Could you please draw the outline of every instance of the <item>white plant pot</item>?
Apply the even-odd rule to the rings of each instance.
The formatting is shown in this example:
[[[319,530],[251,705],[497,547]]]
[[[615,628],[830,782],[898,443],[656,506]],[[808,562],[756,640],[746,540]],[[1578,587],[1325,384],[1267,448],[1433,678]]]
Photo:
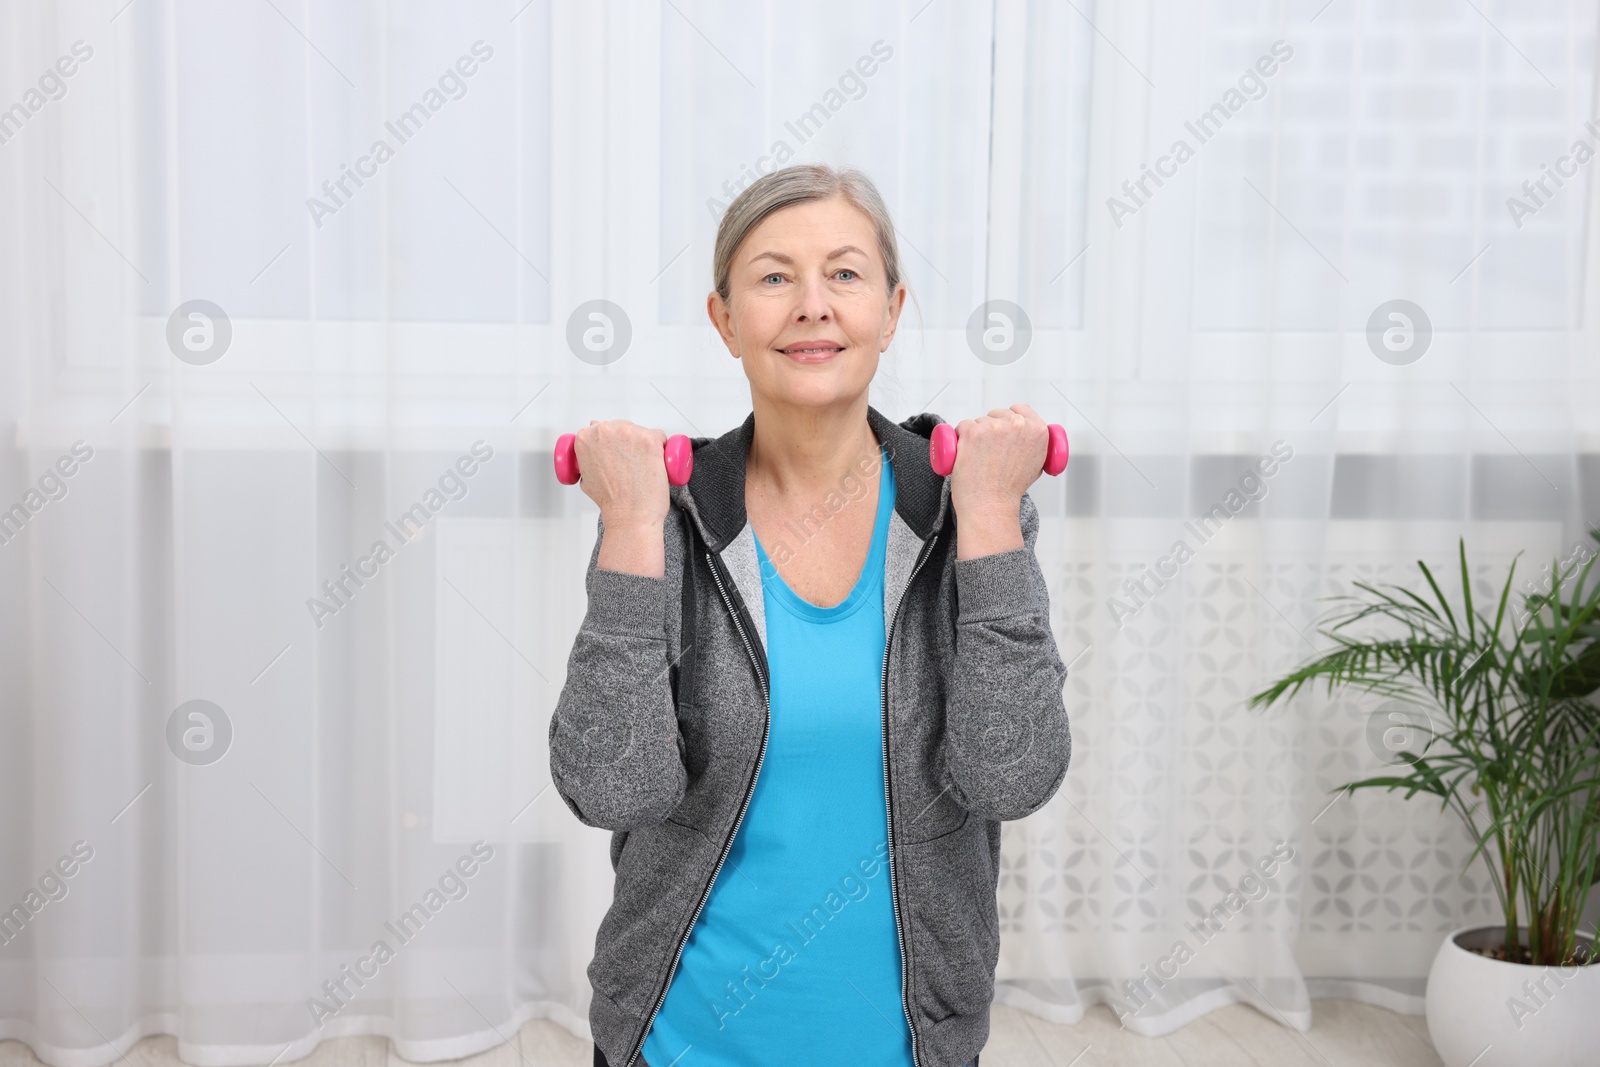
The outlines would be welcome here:
[[[1426,987],[1426,1021],[1434,1045],[1446,1067],[1590,1067],[1600,1062],[1600,964],[1571,968],[1540,967],[1495,960],[1467,949],[1502,944],[1504,927],[1492,926],[1458,930],[1445,940],[1434,960]],[[1592,934],[1581,938],[1593,945]]]

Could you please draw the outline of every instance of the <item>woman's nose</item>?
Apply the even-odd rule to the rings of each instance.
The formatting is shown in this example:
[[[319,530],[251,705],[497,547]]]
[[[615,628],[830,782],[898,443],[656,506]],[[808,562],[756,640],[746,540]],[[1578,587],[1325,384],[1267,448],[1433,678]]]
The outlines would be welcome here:
[[[812,279],[803,280],[799,288],[799,294],[796,312],[799,319],[807,321],[827,321],[831,316],[831,306],[827,290],[821,279]]]

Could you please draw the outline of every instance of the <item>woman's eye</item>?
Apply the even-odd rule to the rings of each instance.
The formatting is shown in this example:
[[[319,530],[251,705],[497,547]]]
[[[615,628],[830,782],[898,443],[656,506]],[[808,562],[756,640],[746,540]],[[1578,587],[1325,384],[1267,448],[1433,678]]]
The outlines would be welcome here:
[[[841,269],[836,275],[846,281],[854,280],[856,275],[855,271],[848,269]]]
[[[774,273],[764,277],[763,282],[772,282],[774,278],[781,282],[782,278],[782,274]]]

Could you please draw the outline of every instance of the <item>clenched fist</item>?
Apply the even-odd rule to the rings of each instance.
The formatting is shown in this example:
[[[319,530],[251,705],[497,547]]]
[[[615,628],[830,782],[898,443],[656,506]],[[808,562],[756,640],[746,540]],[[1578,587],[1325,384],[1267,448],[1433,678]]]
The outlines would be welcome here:
[[[1020,497],[1041,474],[1048,446],[1048,424],[1027,404],[1018,404],[993,410],[978,419],[963,420],[956,425],[958,445],[955,465],[950,477],[951,503],[958,519],[958,560],[1024,548],[1020,525]]]
[[[581,475],[580,487],[600,508],[604,536],[597,565],[603,569],[654,577],[664,576],[663,526],[670,507],[669,485],[662,457],[667,435],[662,430],[643,427],[626,420],[593,421],[575,434],[575,450]]]

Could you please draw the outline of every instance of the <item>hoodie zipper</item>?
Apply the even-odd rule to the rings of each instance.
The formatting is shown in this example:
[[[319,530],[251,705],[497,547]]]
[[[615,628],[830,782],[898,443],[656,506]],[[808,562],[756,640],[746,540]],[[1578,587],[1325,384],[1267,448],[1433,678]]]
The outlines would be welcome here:
[[[890,784],[889,737],[889,718],[887,690],[891,642],[900,611],[912,583],[930,556],[938,535],[937,531],[929,540],[911,573],[896,605],[887,631],[880,689],[882,716],[882,736],[889,879],[901,962],[901,993],[902,1007],[911,1037],[911,1048],[914,1067],[919,1067],[920,1061],[917,1053],[916,1032],[907,994],[908,976],[900,899],[894,871],[893,852],[893,805]]]
[[[758,757],[733,826],[724,843],[716,865],[688,925],[680,937],[667,978],[634,1048],[623,1066],[631,1067],[639,1057],[654,1021],[665,999],[691,932],[708,899],[747,810],[765,755],[770,728],[771,712],[770,692],[764,675],[756,658],[754,648],[726,590],[712,555],[708,552],[705,557],[722,600],[742,640],[763,695],[765,715]]]

